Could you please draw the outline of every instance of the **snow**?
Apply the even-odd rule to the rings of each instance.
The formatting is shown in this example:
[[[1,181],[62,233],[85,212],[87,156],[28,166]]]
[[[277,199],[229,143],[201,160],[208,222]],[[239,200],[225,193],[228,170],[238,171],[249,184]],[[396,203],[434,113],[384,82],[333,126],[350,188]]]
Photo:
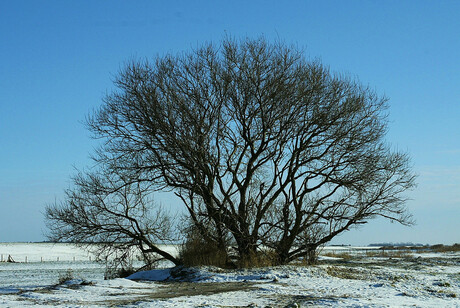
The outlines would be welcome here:
[[[17,262],[45,262],[58,261],[56,262],[65,261],[94,261],[96,257],[82,246],[78,246],[68,243],[50,243],[44,242],[42,243],[0,243],[0,261],[6,261],[9,255]],[[160,248],[171,254],[178,254],[178,246],[172,245],[159,245]]]
[[[112,306],[135,307],[251,307],[287,307],[353,307],[460,307],[460,253],[412,253],[400,258],[371,256],[361,253],[361,257],[345,260],[338,257],[322,256],[320,264],[313,266],[296,265],[238,270],[225,270],[213,267],[185,268],[162,268],[135,273],[126,279],[103,280],[104,269],[102,265],[87,260],[54,262],[0,263],[0,307],[101,307]],[[62,253],[67,251],[69,260],[73,260],[73,249],[57,244],[49,254],[49,260],[55,259],[57,250]],[[57,284],[58,278],[71,268],[75,278],[63,284]],[[24,244],[23,249],[27,248],[38,256],[37,252],[45,254],[45,250],[35,249],[35,244]],[[7,249],[0,243],[0,254]],[[22,256],[32,256],[24,249]],[[74,251],[78,255],[85,256],[82,252]],[[347,246],[347,251],[354,249]]]
[[[170,269],[157,269],[155,270],[145,271],[141,271],[133,274],[128,277],[126,279],[137,280],[160,281],[162,281],[168,280],[169,277],[170,279]]]
[[[71,244],[59,243],[61,244],[49,243],[0,243],[0,256],[1,260],[5,261],[9,255],[17,262],[26,262],[57,261],[89,261],[91,257],[94,261],[94,257],[84,249]]]

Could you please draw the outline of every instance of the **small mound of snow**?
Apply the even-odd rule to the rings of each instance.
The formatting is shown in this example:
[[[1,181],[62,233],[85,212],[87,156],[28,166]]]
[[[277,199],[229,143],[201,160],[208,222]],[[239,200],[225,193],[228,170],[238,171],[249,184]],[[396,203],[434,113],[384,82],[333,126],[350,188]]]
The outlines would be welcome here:
[[[126,278],[126,279],[133,280],[137,280],[158,281],[163,281],[168,280],[171,276],[170,269],[155,269],[153,270],[143,271],[137,272],[127,277]]]
[[[207,278],[206,271],[199,268],[190,268],[182,266],[177,266],[177,267],[162,269],[157,269],[145,271],[141,271],[133,274],[125,278],[132,280],[157,281],[188,281],[188,282],[201,280]]]
[[[127,279],[121,278],[115,278],[117,279],[105,280],[98,282],[98,285],[102,287],[110,287],[119,288],[138,287],[139,285],[139,283]]]
[[[0,295],[5,294],[12,294],[19,293],[21,290],[17,288],[11,287],[7,287],[5,288],[0,288]]]

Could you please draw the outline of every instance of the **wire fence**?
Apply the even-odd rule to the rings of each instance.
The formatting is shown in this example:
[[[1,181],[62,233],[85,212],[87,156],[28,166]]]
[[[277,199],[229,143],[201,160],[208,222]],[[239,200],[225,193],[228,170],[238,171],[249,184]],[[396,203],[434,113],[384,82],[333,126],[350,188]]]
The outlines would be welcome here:
[[[87,261],[91,262],[95,260],[94,256],[89,255],[85,257],[79,256],[70,256],[66,255],[60,256],[38,256],[34,255],[30,256],[21,254],[16,256],[11,254],[0,254],[0,263],[18,263],[41,262],[78,262]]]

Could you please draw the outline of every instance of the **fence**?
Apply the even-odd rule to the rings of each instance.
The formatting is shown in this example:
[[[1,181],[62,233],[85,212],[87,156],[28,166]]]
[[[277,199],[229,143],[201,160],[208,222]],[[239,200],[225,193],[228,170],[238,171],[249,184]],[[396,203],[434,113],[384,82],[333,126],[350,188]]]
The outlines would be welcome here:
[[[78,258],[74,256],[73,255],[70,259],[68,256],[60,257],[61,256],[53,257],[48,256],[46,257],[40,256],[40,258],[38,261],[38,257],[35,256],[31,258],[30,259],[28,255],[24,256],[15,257],[9,254],[0,254],[0,262],[13,263],[18,263],[41,262],[71,262],[92,261],[95,259],[91,257],[93,256],[87,256],[87,258],[84,258],[80,256]]]

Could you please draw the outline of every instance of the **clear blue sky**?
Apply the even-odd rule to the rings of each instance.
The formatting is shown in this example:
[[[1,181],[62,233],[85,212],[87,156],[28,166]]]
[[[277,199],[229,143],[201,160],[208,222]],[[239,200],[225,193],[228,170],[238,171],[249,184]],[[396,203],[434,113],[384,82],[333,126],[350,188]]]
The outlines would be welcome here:
[[[407,204],[417,221],[417,226],[409,228],[378,220],[338,238],[333,243],[358,244],[385,242],[460,243],[460,82],[460,1],[161,1],[0,1],[0,241],[44,241],[43,211],[46,204],[62,198],[64,189],[68,187],[75,167],[80,169],[90,164],[89,155],[96,145],[82,123],[89,112],[100,104],[105,92],[112,89],[112,78],[126,60],[185,51],[206,41],[218,41],[228,34],[237,37],[265,35],[270,40],[278,38],[303,48],[312,59],[318,57],[333,70],[356,77],[390,98],[390,128],[388,139],[395,147],[411,153],[415,170],[419,175],[417,189],[410,193],[412,200]]]

